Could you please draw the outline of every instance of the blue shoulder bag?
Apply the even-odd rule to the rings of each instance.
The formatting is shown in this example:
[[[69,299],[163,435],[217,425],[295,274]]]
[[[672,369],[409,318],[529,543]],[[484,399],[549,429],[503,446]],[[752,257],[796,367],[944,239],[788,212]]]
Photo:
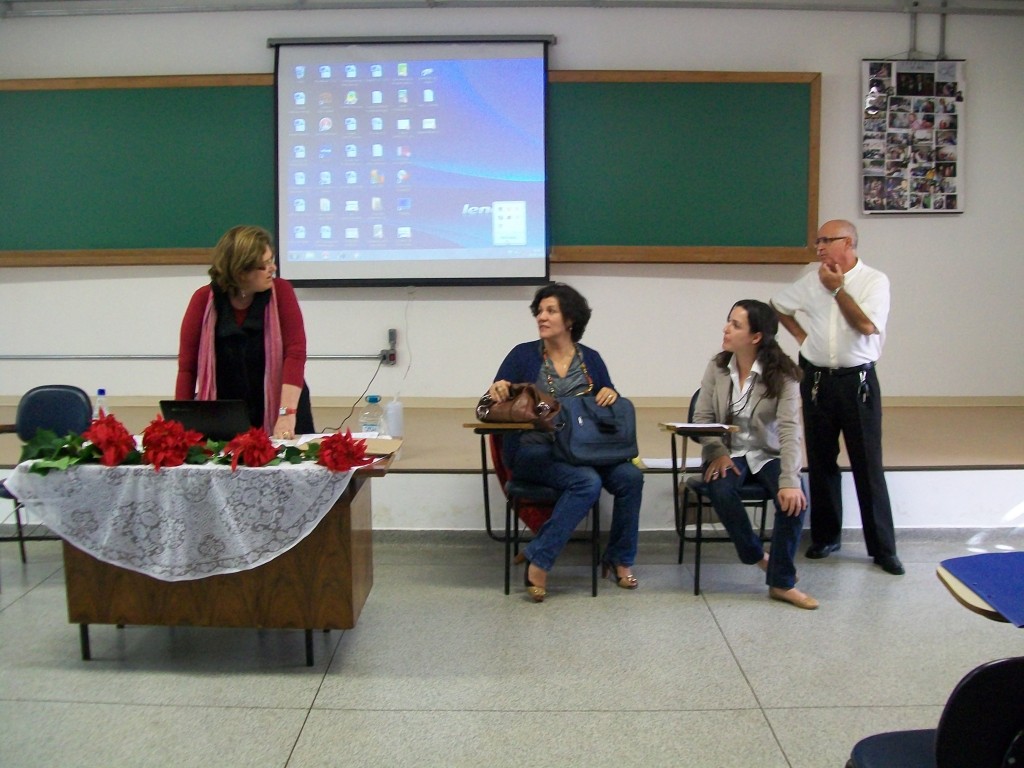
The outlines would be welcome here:
[[[638,455],[634,406],[628,399],[620,397],[608,406],[599,406],[593,396],[559,398],[561,407],[554,437],[554,454],[557,459],[578,466],[605,466],[630,461]]]

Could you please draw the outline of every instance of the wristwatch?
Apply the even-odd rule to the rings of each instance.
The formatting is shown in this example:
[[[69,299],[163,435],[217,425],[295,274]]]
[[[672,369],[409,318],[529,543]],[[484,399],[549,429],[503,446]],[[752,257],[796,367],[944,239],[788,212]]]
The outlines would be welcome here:
[[[298,412],[296,408],[281,407],[279,410],[279,415],[281,416],[294,415]]]
[[[843,287],[843,285],[841,285],[836,288],[830,292],[832,297],[835,298]]]

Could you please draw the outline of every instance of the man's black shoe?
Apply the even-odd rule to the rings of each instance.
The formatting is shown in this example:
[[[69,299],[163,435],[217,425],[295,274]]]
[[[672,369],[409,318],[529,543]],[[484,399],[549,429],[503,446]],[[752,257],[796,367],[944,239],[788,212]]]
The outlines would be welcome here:
[[[892,556],[876,557],[873,558],[875,564],[879,565],[886,572],[893,575],[904,575],[905,571],[901,562],[897,556],[893,555]]]
[[[841,548],[841,543],[836,543],[834,544],[811,545],[806,552],[806,557],[810,559],[822,559],[827,557],[833,552],[839,551]]]

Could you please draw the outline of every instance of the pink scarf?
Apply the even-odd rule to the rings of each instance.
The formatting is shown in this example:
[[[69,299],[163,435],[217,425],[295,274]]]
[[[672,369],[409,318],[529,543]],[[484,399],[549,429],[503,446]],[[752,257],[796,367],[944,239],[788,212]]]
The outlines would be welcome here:
[[[264,428],[270,435],[277,420],[280,404],[283,362],[283,342],[275,292],[272,286],[270,300],[267,304],[264,319],[265,366],[264,387]],[[217,319],[212,288],[203,316],[198,359],[198,400],[216,400],[215,334]]]

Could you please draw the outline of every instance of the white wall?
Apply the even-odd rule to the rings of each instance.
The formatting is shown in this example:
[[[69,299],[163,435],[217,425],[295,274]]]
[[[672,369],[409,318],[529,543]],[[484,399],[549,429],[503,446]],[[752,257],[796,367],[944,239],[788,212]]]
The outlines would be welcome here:
[[[1020,119],[1024,98],[1024,17],[948,17],[946,55],[967,60],[966,213],[950,216],[858,218],[859,122],[859,65],[861,58],[899,56],[910,48],[910,19],[894,14],[646,9],[542,9],[538,8],[177,14],[0,20],[0,78],[272,72],[273,56],[266,39],[286,36],[541,33],[557,35],[550,62],[554,69],[629,69],[815,71],[823,73],[821,218],[850,217],[860,225],[862,258],[893,278],[893,308],[881,377],[887,396],[1021,396],[1024,377],[1020,299],[1024,276],[1024,234],[1018,220],[1024,205],[1024,135]],[[375,390],[404,397],[475,396],[513,343],[535,336],[527,306],[532,290],[524,288],[373,289],[301,290],[311,354],[371,353],[385,346],[387,327],[401,329],[400,366],[381,372]],[[596,311],[586,340],[604,353],[619,389],[633,397],[675,396],[692,390],[708,357],[718,348],[720,324],[733,300],[744,296],[767,297],[803,270],[792,266],[640,265],[554,266],[552,276],[579,286]],[[191,291],[205,281],[203,269],[181,267],[0,269],[0,354],[175,354],[178,323]],[[104,385],[114,396],[167,394],[173,389],[174,361],[62,363],[0,362],[0,396],[16,396],[32,385],[64,379],[91,390]],[[374,368],[372,363],[312,362],[307,375],[315,396],[345,396],[360,393]],[[915,47],[938,54],[938,18],[921,16]],[[16,180],[0,174],[0,195],[16,194]],[[756,145],[756,114],[751,120],[751,151],[772,151]]]
[[[885,474],[893,505],[894,524],[897,528],[914,529],[936,528],[1013,529],[1020,535],[1024,529],[1024,499],[1021,492],[1024,470],[1016,469],[949,471],[890,471]],[[390,473],[384,482],[375,482],[372,489],[374,525],[375,529],[434,530],[482,530],[484,526],[480,478],[476,475],[435,475]],[[671,474],[646,474],[639,527],[644,531],[674,530],[674,521]],[[842,484],[845,529],[860,530],[860,516],[852,474],[843,473]],[[504,528],[504,498],[496,481],[491,478],[492,527],[500,531]],[[612,501],[606,492],[601,502],[603,531],[609,531]]]

